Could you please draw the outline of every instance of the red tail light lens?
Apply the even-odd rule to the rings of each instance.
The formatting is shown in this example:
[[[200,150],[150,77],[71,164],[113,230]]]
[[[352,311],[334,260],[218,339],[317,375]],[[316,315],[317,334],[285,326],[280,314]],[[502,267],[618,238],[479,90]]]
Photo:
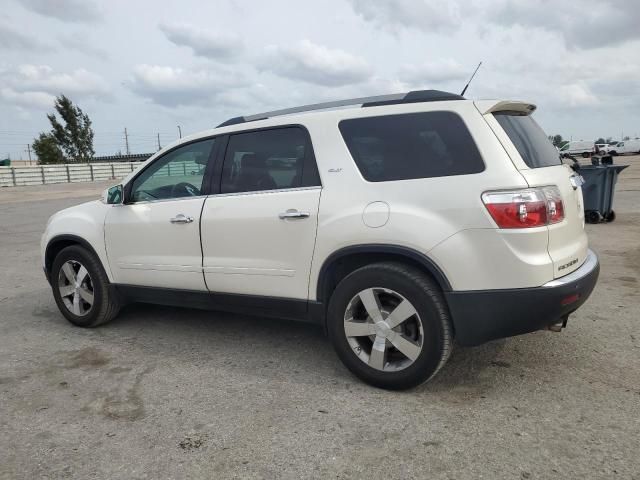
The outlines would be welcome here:
[[[484,204],[499,228],[511,229],[516,228],[530,228],[543,226],[553,223],[557,223],[564,219],[564,208],[561,196],[557,186],[549,187],[526,189],[511,191],[485,192],[482,196]]]

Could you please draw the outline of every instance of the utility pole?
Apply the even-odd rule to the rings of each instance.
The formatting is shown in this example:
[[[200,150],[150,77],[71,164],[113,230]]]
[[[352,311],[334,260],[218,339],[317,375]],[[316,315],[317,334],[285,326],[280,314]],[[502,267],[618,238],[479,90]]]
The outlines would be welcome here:
[[[159,151],[162,147],[161,146],[160,139],[160,135],[161,134],[157,133],[157,139],[158,149]]]
[[[29,165],[31,166],[32,164],[32,160],[30,146],[31,145],[27,144],[27,149],[29,161]]]
[[[130,153],[128,138],[127,128],[125,127],[124,131],[125,139],[126,151],[126,155],[129,155]]]
[[[180,140],[182,138],[182,134],[181,127],[179,124],[177,127],[178,128],[179,136]]]

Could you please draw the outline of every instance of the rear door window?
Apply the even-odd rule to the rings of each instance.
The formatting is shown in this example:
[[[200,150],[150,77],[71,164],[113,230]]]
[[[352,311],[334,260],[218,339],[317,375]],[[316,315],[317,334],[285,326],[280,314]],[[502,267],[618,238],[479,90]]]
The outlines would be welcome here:
[[[221,193],[233,193],[285,189],[321,185],[312,149],[306,131],[299,127],[280,128],[234,134],[230,136],[223,164],[221,187]]]
[[[558,152],[542,129],[531,116],[525,115],[515,115],[508,112],[503,113],[497,112],[494,116],[505,132],[513,144],[528,167],[533,168],[538,168],[558,165],[561,164]],[[570,149],[569,143],[562,150]]]
[[[340,122],[339,127],[344,140],[354,160],[362,175],[367,181],[377,182],[481,173],[485,167],[481,156],[466,126],[458,114],[451,112],[421,112],[416,113],[380,116],[344,120]]]

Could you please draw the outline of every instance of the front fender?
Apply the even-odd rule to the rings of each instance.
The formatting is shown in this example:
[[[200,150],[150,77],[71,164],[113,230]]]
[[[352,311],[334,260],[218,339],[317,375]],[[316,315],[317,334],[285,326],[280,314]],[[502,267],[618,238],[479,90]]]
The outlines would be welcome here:
[[[114,280],[109,266],[104,237],[104,226],[106,215],[110,208],[116,208],[111,205],[107,205],[99,201],[93,201],[65,209],[53,215],[49,220],[41,240],[42,267],[47,271],[51,266],[47,261],[47,254],[58,242],[82,244],[85,248],[93,251],[100,261],[110,281]]]

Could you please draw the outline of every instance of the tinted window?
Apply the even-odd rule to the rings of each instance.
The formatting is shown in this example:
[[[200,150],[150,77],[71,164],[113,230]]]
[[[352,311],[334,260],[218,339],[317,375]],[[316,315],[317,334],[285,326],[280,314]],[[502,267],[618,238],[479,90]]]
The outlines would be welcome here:
[[[484,170],[484,164],[480,154],[466,126],[457,114],[450,112],[427,112],[343,120],[339,123],[339,128],[350,152],[364,178],[373,182],[447,176],[477,173]]]
[[[187,197],[201,195],[203,188],[204,171],[215,139],[209,139],[203,141],[195,142],[176,148],[156,160],[137,177],[133,182],[131,190],[131,201],[139,201]]]
[[[221,193],[231,193],[293,188],[304,186],[320,185],[314,158],[304,129],[296,127],[282,128],[236,134],[230,137],[224,160],[222,175]]]
[[[558,152],[542,129],[531,116],[515,115],[507,113],[495,113],[495,117],[518,151],[525,163],[531,168],[536,168],[557,165],[561,163],[559,157]],[[569,143],[563,147],[563,150],[569,149]]]

